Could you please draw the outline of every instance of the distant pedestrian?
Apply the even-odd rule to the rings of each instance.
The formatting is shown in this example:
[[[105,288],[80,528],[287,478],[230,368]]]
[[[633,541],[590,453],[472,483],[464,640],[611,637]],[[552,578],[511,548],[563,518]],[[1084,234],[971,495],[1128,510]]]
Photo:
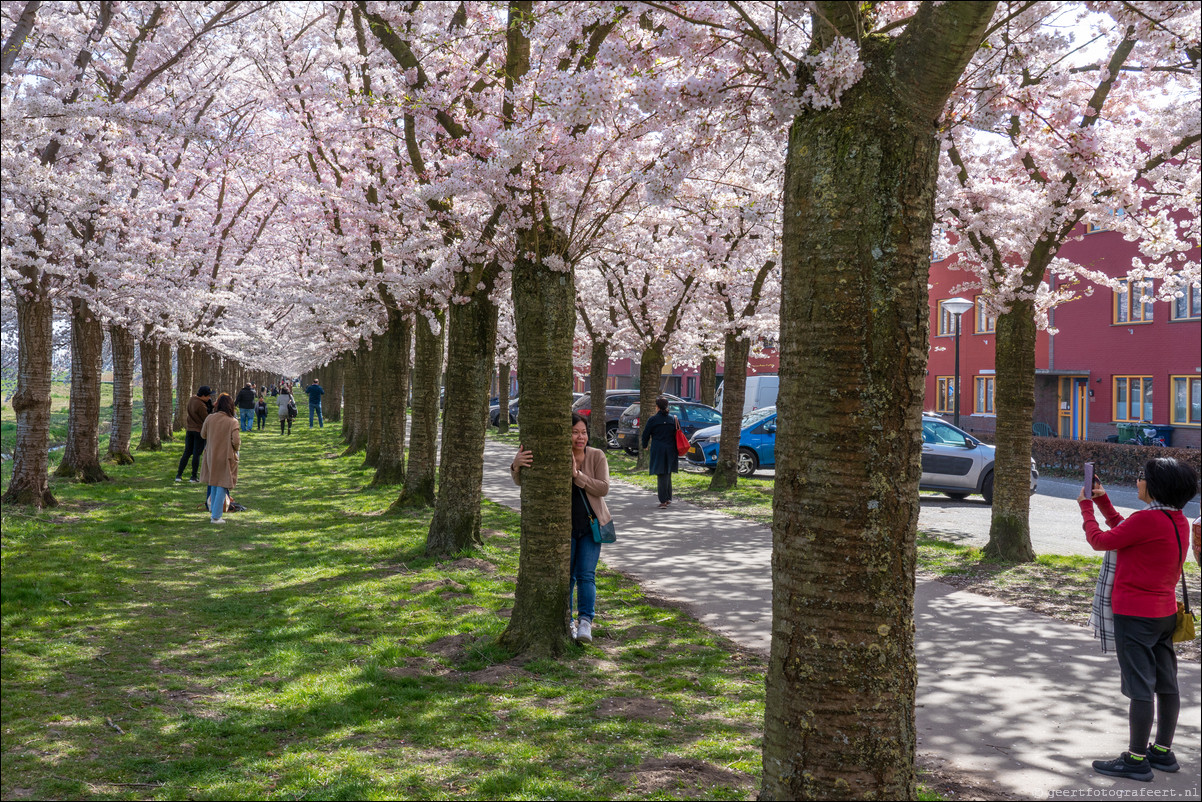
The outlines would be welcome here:
[[[265,395],[265,388],[260,390],[256,402],[255,410],[256,422],[256,428],[264,431],[267,414],[267,403]]]
[[[287,432],[290,436],[292,421],[297,413],[294,399],[289,386],[285,384],[281,388],[277,400],[281,435],[285,434],[285,426],[287,426]]]
[[[649,474],[657,476],[657,492],[660,508],[668,507],[672,499],[672,478],[671,474],[679,470],[679,459],[676,444],[676,432],[679,428],[679,421],[668,413],[669,401],[661,395],[655,401],[658,411],[647,420],[641,436],[642,449],[647,449],[650,442]]]
[[[1151,782],[1154,769],[1174,773],[1180,768],[1171,748],[1180,709],[1176,656],[1172,641],[1176,620],[1176,589],[1189,543],[1189,524],[1180,510],[1196,495],[1198,476],[1190,466],[1171,457],[1149,460],[1137,477],[1138,498],[1149,506],[1125,519],[1114,508],[1101,484],[1095,480],[1091,498],[1086,498],[1083,488],[1078,498],[1088,542],[1095,550],[1116,552],[1111,595],[1114,640],[1120,672],[1122,694],[1129,699],[1129,749],[1116,759],[1093,761],[1093,768],[1100,774]],[[1102,511],[1110,530],[1104,532],[1094,518],[1094,504]],[[1155,719],[1156,742],[1148,743]]]
[[[603,451],[588,446],[588,427],[586,419],[577,413],[572,412],[572,492],[570,578],[568,606],[570,612],[574,591],[577,604],[577,619],[572,626],[574,640],[581,643],[592,643],[591,627],[595,613],[596,591],[595,573],[602,545],[594,539],[590,519],[595,517],[601,527],[613,520],[605,502],[609,489],[608,462]],[[515,484],[521,484],[521,469],[533,465],[533,453],[520,447],[511,465],[511,476]]]
[[[250,432],[253,427],[253,423],[256,398],[254,390],[249,381],[245,385],[238,393],[235,400],[239,411],[240,427],[241,431],[246,432]]]
[[[234,414],[235,407],[230,395],[222,393],[218,398],[215,412],[206,418],[201,431],[206,443],[200,474],[201,481],[207,485],[207,504],[209,508],[211,522],[215,524],[225,523],[222,518],[229,491],[236,487],[240,444],[240,428]]]
[[[177,469],[177,475],[174,481],[181,482],[184,470],[190,457],[192,461],[190,482],[198,483],[198,465],[205,447],[205,441],[201,435],[202,427],[211,410],[211,389],[207,386],[200,386],[195,396],[188,400],[185,411],[185,448]]]
[[[309,428],[312,428],[315,414],[320,428],[324,428],[322,412],[322,397],[325,391],[320,385],[319,381],[315,379],[311,385],[305,388],[309,401]]]

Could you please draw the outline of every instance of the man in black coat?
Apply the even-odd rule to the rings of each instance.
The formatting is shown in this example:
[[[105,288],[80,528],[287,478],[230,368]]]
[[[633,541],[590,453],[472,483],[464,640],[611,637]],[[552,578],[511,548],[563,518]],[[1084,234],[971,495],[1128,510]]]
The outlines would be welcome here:
[[[240,428],[242,432],[252,432],[254,420],[256,397],[251,383],[247,382],[245,386],[238,392],[235,398],[235,404],[239,410]]]

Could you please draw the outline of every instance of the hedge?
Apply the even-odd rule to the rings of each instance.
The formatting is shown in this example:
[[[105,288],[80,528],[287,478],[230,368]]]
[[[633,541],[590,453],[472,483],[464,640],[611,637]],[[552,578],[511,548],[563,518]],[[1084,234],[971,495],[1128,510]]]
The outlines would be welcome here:
[[[1189,464],[1202,474],[1202,451],[1197,449],[1175,448],[1074,440],[1059,438],[1033,437],[1032,456],[1041,475],[1079,478],[1083,477],[1083,462],[1090,461],[1094,462],[1096,474],[1103,483],[1135,484],[1138,473],[1148,460],[1159,457],[1172,457]]]

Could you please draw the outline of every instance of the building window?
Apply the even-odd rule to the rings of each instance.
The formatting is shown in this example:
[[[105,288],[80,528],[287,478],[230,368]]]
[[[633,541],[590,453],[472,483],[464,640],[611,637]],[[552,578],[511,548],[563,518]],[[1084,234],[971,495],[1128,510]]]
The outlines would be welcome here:
[[[991,415],[995,414],[994,400],[995,382],[995,377],[991,376],[978,376],[976,379],[976,404],[975,413],[981,415]]]
[[[954,336],[956,332],[956,315],[945,307],[945,301],[939,301],[939,317],[938,336]]]
[[[955,381],[954,377],[948,376],[942,376],[936,378],[937,384],[936,412],[941,413],[954,413],[955,386]]]
[[[1152,378],[1144,376],[1117,376],[1113,378],[1114,421],[1152,421],[1153,413],[1152,401],[1153,397]]]
[[[1187,289],[1181,298],[1174,299],[1172,306],[1172,320],[1195,320],[1202,319],[1202,286],[1195,284]]]
[[[1152,300],[1141,301],[1141,297],[1146,294],[1150,296],[1151,292],[1151,282],[1135,282],[1133,292],[1133,282],[1127,280],[1124,284],[1124,290],[1114,292],[1114,301],[1113,324],[1147,323],[1152,322]]]
[[[1175,376],[1171,377],[1173,387],[1173,394],[1172,423],[1178,425],[1186,425],[1199,426],[1202,422],[1202,377],[1196,376]]]
[[[996,315],[991,314],[987,308],[981,296],[975,297],[975,334],[994,333],[996,330]]]

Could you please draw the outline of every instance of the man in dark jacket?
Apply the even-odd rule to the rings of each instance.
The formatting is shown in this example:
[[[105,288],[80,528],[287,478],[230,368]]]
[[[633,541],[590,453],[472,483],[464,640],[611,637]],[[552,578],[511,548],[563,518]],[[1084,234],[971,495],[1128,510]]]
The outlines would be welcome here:
[[[239,410],[240,426],[242,432],[250,432],[253,428],[255,410],[256,396],[251,383],[247,382],[245,386],[238,393],[235,399],[235,403]]]
[[[195,397],[190,398],[186,406],[185,435],[185,448],[178,467],[175,482],[180,482],[189,457],[193,458],[190,483],[198,483],[198,465],[205,446],[205,441],[200,435],[201,426],[211,410],[211,389],[207,386],[200,386]]]
[[[309,399],[309,428],[312,428],[315,412],[319,427],[324,428],[322,412],[322,397],[324,394],[324,390],[320,385],[319,381],[315,379],[313,383],[304,389]]]

